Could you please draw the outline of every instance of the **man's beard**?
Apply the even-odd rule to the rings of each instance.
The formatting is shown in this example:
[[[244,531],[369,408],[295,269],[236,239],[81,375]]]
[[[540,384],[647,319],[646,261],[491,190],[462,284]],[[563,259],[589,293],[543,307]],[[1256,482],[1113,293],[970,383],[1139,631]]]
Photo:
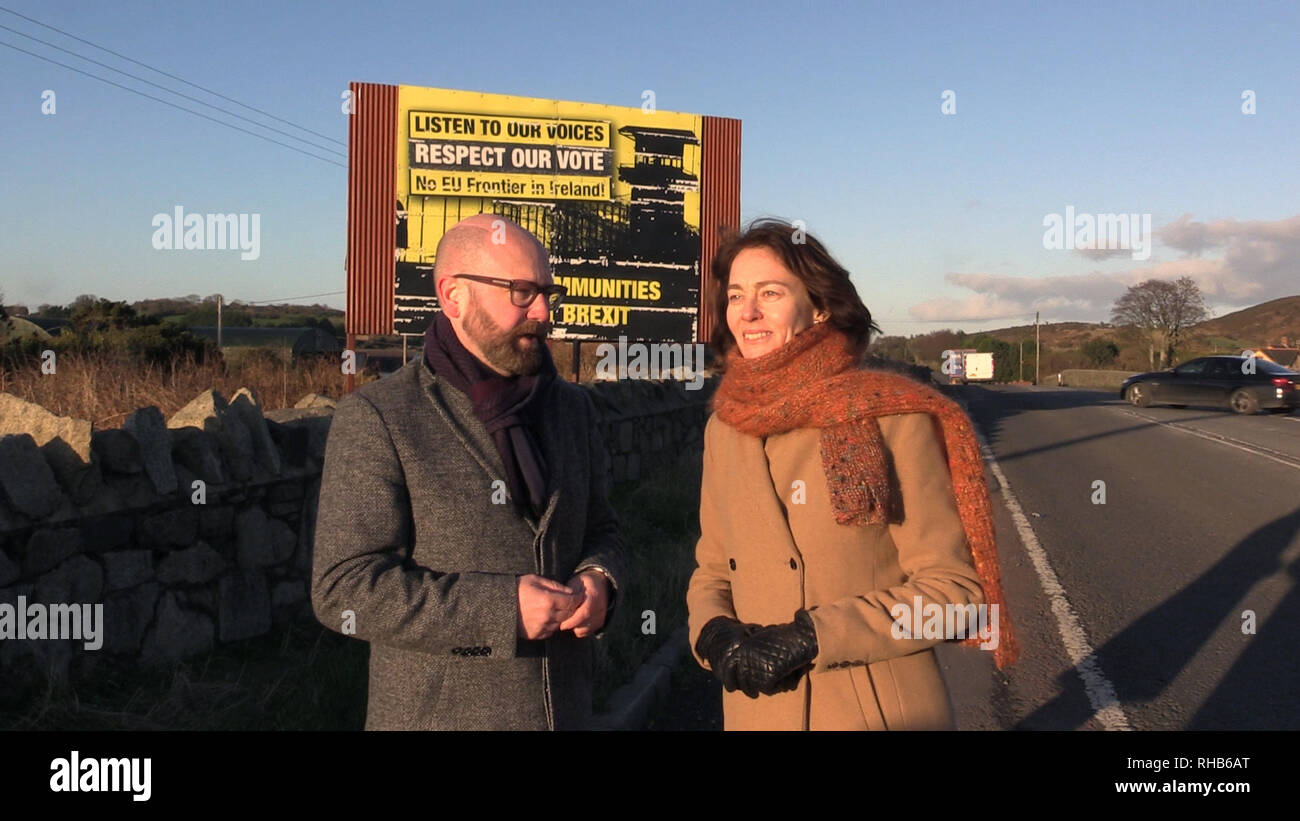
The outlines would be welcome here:
[[[478,305],[476,299],[471,292],[469,309],[464,326],[469,337],[474,341],[490,364],[501,370],[513,375],[533,375],[539,371],[545,358],[544,349],[550,324],[529,319],[512,329],[507,330],[496,324]],[[521,347],[519,339],[527,335],[536,336],[536,342]]]

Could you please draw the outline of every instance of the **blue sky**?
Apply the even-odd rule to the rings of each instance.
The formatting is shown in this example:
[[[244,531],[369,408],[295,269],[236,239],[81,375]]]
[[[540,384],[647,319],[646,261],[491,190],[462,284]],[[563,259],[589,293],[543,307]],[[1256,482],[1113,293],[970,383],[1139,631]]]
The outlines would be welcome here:
[[[914,334],[945,327],[974,330],[1031,321],[1104,320],[1124,287],[1150,277],[1193,276],[1217,313],[1300,292],[1300,7],[1293,3],[883,3],[808,4],[672,3],[453,4],[432,2],[84,2],[0,0],[6,7],[344,142],[348,136],[339,96],[350,80],[419,85],[633,106],[651,88],[661,109],[736,117],[743,121],[742,219],[770,215],[803,220],[847,267],[886,334]],[[120,300],[222,292],[227,299],[268,300],[344,290],[346,170],[237,132],[0,46],[0,216],[7,234],[0,255],[0,288],[9,304],[67,303],[83,292]],[[245,262],[232,250],[183,253],[154,250],[152,217],[179,204],[191,212],[260,213],[261,256]],[[1078,214],[1150,214],[1155,241],[1149,257],[1044,248],[1044,218],[1070,207]],[[257,118],[252,114],[1,11],[1,24]],[[0,28],[1,41],[111,77],[110,73]],[[56,113],[41,113],[43,91],[55,91]],[[345,306],[342,293],[300,301]],[[941,112],[945,89],[955,93],[955,114]],[[1255,114],[1242,113],[1245,90],[1254,91]]]

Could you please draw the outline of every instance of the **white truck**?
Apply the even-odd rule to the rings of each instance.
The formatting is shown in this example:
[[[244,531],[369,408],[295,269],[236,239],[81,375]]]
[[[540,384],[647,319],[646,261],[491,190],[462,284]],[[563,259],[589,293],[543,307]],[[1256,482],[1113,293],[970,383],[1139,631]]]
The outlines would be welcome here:
[[[989,352],[980,352],[968,349],[945,351],[943,369],[949,376],[949,384],[963,384],[975,381],[992,381],[994,377],[994,367],[993,354]]]

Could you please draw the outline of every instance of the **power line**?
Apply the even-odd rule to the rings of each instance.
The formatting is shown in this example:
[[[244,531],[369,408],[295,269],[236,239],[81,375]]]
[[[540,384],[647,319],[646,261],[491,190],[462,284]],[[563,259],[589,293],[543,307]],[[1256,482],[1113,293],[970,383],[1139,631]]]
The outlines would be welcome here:
[[[78,58],[147,84],[188,100],[192,101],[245,121],[254,125],[297,140],[315,148],[345,157],[344,153],[332,148],[307,141],[294,134],[263,124],[252,119],[212,104],[198,98],[178,92],[142,77],[118,69],[108,64],[97,61],[52,43],[45,41],[4,25],[0,23],[0,28],[71,55]]]
[[[342,294],[347,291],[342,291],[329,292],[293,297],[254,301],[240,301],[240,305],[249,305],[266,304],[278,302],[286,302],[292,300]]]
[[[343,146],[347,146],[344,142],[320,133],[316,132],[212,90],[186,80],[182,78],[124,55],[85,39],[4,7],[0,5],[0,10],[61,34],[127,61],[145,68],[240,106]]]
[[[76,72],[108,84],[156,101],[235,130],[293,150],[305,155],[342,168],[347,166],[328,158],[319,156],[294,146],[225,122],[203,113],[192,110],[168,101],[90,73],[78,68],[26,50],[0,40],[1,45]]]

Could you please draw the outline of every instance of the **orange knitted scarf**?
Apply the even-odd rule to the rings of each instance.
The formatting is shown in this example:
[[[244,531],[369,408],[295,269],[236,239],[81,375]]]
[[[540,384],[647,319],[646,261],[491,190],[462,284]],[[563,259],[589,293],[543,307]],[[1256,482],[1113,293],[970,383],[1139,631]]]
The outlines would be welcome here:
[[[940,423],[957,506],[988,605],[999,606],[999,643],[994,653],[998,669],[1015,662],[1019,651],[1002,591],[989,494],[973,424],[959,405],[936,390],[893,372],[860,369],[846,336],[828,323],[814,324],[777,351],[747,360],[734,349],[728,354],[725,374],[712,402],[720,419],[745,435],[760,437],[806,428],[820,428],[822,461],[837,522],[844,525],[880,524],[893,519],[897,500],[891,499],[889,456],[876,416],[925,412]],[[979,644],[978,636],[964,640],[968,644]]]

